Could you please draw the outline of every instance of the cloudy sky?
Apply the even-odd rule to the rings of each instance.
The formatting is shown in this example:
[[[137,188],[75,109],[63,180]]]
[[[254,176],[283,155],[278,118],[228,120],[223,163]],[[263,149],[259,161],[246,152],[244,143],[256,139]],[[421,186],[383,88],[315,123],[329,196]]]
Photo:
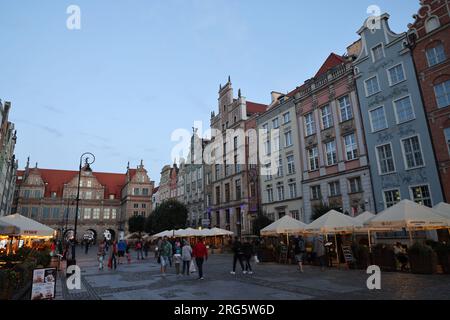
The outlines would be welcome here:
[[[217,110],[217,93],[220,83],[224,84],[230,74],[234,89],[241,88],[243,96],[254,102],[269,103],[271,90],[287,92],[314,75],[330,52],[345,53],[346,46],[358,39],[356,32],[368,16],[367,7],[375,5],[391,15],[390,26],[396,32],[403,32],[420,5],[418,0],[328,0],[309,1],[229,0],[137,0],[130,1],[76,0],[0,1],[0,99],[13,102],[10,120],[16,124],[18,138],[16,150],[20,168],[24,167],[28,155],[43,168],[77,169],[80,154],[86,151],[94,152],[97,159],[93,169],[100,171],[124,172],[128,161],[133,168],[143,159],[152,179],[158,181],[162,165],[173,162],[171,150],[178,143],[171,140],[172,131],[180,128],[190,131],[194,121],[203,121],[203,132],[208,128],[211,110]],[[81,10],[81,30],[69,30],[65,24],[69,16],[66,11],[70,4],[78,5]]]

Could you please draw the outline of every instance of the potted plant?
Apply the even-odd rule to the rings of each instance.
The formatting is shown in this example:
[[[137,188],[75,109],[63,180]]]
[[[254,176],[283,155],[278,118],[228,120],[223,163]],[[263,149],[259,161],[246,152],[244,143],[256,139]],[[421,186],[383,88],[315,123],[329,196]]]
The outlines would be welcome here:
[[[422,243],[416,242],[410,247],[408,251],[408,255],[412,273],[425,274],[431,274],[436,273],[437,267],[437,254],[433,251],[432,247]]]
[[[374,265],[378,265],[383,271],[396,271],[397,269],[395,256],[394,251],[391,245],[382,244],[378,244],[373,248],[372,259]]]
[[[353,254],[356,261],[356,263],[355,267],[359,269],[366,269],[370,264],[369,253],[369,249],[366,245],[356,244],[352,247]]]

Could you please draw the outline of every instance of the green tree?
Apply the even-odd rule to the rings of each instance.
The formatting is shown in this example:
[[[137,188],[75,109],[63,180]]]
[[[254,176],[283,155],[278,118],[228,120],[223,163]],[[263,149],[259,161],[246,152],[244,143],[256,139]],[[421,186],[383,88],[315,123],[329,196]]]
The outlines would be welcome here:
[[[253,232],[255,235],[259,235],[260,234],[260,230],[269,225],[273,222],[273,221],[266,216],[262,214],[258,214],[258,215],[254,221],[253,222]]]
[[[322,203],[319,205],[317,205],[313,207],[313,211],[312,220],[313,221],[325,214],[329,211],[331,210],[335,210],[339,212],[342,212],[342,207],[335,203],[326,204]]]
[[[142,232],[144,231],[145,223],[145,218],[142,216],[132,216],[134,217],[130,217],[128,221],[128,229],[130,233],[137,232]]]
[[[184,204],[176,200],[171,199],[162,202],[153,212],[147,219],[145,226],[146,227],[146,231],[150,231],[150,233],[158,233],[165,230],[168,230],[184,228],[186,225],[188,210]]]

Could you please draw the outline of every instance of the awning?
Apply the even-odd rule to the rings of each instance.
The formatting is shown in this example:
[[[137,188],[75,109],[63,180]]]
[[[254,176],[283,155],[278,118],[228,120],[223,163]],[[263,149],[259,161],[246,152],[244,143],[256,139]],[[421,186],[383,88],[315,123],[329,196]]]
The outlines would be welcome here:
[[[18,235],[22,236],[39,237],[54,237],[55,230],[51,228],[32,219],[28,218],[16,213],[16,214],[4,216],[5,217],[0,217],[0,221],[14,226],[20,229]]]

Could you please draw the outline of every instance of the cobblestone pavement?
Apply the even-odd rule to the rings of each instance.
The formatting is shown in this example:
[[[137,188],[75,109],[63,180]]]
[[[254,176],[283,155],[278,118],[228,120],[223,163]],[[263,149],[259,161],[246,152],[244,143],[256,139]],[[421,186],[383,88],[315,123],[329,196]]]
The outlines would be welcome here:
[[[69,300],[99,300],[103,299],[112,300],[182,299],[191,300],[213,300],[224,299],[243,300],[247,299],[260,300],[336,299],[348,300],[389,299],[450,299],[450,275],[418,275],[406,273],[382,272],[381,279],[381,290],[368,290],[366,284],[368,276],[364,270],[328,269],[323,272],[318,267],[306,266],[301,274],[294,265],[281,265],[273,263],[254,264],[254,275],[243,275],[239,266],[236,275],[230,275],[232,256],[228,254],[211,255],[204,266],[205,280],[197,280],[197,275],[185,276],[177,276],[173,267],[169,268],[167,276],[162,277],[159,272],[159,267],[153,255],[144,261],[133,260],[131,264],[122,264],[114,271],[108,269],[98,270],[94,247],[87,256],[79,249],[78,262],[82,272],[81,290],[68,290],[65,285],[65,279],[59,279],[57,298]]]

